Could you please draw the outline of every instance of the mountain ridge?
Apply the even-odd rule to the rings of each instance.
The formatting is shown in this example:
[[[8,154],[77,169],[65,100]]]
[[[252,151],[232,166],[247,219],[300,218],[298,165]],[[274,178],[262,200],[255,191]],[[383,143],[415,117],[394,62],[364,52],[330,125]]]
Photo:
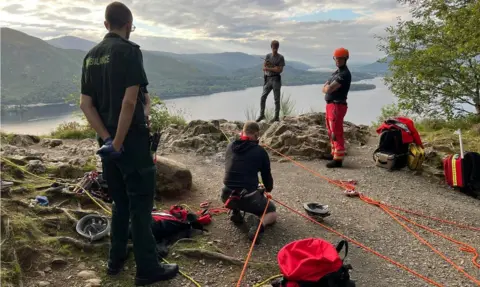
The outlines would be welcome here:
[[[77,94],[79,89],[79,80],[81,72],[81,64],[86,52],[78,49],[66,49],[57,47],[48,42],[19,31],[8,28],[2,28],[2,56],[1,60],[2,78],[1,88],[2,96],[2,105],[18,104],[57,103],[63,101],[72,94]],[[166,99],[181,97],[206,95],[214,93],[239,90],[263,85],[263,74],[260,57],[238,52],[229,52],[217,54],[194,54],[189,58],[179,54],[175,57],[167,53],[155,51],[143,51],[145,68],[149,81],[149,91]],[[312,72],[295,68],[287,64],[282,79],[283,85],[302,85],[324,83],[332,72]],[[369,73],[355,73],[356,80],[369,79],[375,76]],[[371,89],[371,86],[354,84],[351,89]]]
[[[200,65],[205,65],[202,70],[220,75],[234,70],[251,66],[261,62],[261,58],[266,55],[252,55],[241,52],[202,53],[188,54],[175,53],[155,50],[142,50],[143,51],[147,51],[155,54],[167,56],[177,59]],[[65,49],[79,49],[84,51],[88,51],[96,45],[94,42],[77,37],[71,36],[62,36],[45,41],[54,46]],[[287,65],[291,65],[297,69],[306,70],[314,68],[304,63],[297,61],[287,61]],[[220,69],[220,72],[215,72],[214,69]],[[234,59],[235,63],[231,63],[232,59]],[[234,68],[224,68],[231,66]]]

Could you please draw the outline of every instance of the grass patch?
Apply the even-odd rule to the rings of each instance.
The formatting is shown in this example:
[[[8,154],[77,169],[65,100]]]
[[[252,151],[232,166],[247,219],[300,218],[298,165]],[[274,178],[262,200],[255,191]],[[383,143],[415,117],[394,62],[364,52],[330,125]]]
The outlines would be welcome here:
[[[280,102],[280,118],[287,116],[292,116],[297,114],[297,111],[295,107],[295,103],[290,97],[290,95],[285,95],[282,91]],[[259,115],[259,110],[252,106],[249,106],[244,112],[247,121],[251,121],[256,120]],[[275,112],[274,108],[267,108],[265,111],[265,120],[268,121],[273,120]]]
[[[84,125],[77,122],[67,122],[61,124],[51,133],[51,137],[62,139],[80,139],[95,138],[96,134],[94,130],[88,125]]]
[[[464,151],[469,151],[480,152],[480,116],[473,116],[449,121],[443,120],[422,120],[415,124],[421,136],[423,141],[431,143],[433,145],[442,145],[451,147],[456,153],[460,153],[459,140],[458,135],[453,133],[459,129],[462,131],[462,138],[464,149]]]
[[[11,133],[0,132],[0,141],[2,145],[5,144],[11,144],[13,142],[15,135]]]

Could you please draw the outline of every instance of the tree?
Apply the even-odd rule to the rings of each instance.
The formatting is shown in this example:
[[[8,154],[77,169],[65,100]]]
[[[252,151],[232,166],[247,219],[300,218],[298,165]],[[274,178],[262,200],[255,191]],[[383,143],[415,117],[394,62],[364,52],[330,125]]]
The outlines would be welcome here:
[[[390,72],[385,78],[385,82],[397,97],[399,107],[417,114],[430,117],[442,117],[450,119],[454,117],[472,114],[470,110],[473,106],[476,115],[480,117],[480,20],[480,0],[427,0],[423,1],[407,0],[399,1],[411,5],[412,20],[404,21],[400,19],[396,26],[391,26],[386,29],[388,35],[380,38],[381,42],[380,48],[391,60],[389,66]]]

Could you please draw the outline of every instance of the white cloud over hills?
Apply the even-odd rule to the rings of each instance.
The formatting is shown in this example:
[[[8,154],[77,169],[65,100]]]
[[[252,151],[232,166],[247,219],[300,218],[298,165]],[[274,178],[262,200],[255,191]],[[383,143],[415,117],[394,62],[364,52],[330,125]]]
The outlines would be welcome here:
[[[144,49],[183,53],[238,51],[253,54],[264,54],[268,52],[270,40],[276,39],[280,41],[280,51],[287,59],[300,60],[315,66],[331,65],[331,55],[334,48],[341,46],[348,48],[351,52],[351,61],[370,62],[382,56],[378,51],[374,34],[383,34],[386,27],[395,23],[397,17],[408,17],[408,9],[399,5],[395,0],[347,0],[343,1],[323,0],[148,0],[135,1],[127,0],[122,2],[130,7],[134,15],[134,23],[137,29],[131,36],[131,40],[138,43]],[[67,35],[77,36],[92,41],[99,41],[105,33],[103,25],[105,6],[112,1],[74,0],[32,0],[18,1],[4,0],[0,5],[1,10],[0,19],[2,26],[13,28],[44,39]]]

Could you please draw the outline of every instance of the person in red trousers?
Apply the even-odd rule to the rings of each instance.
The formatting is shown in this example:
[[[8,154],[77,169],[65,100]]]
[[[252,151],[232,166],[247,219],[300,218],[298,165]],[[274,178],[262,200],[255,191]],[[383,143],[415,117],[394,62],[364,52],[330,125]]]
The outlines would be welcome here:
[[[345,149],[343,129],[344,118],[347,112],[347,97],[351,83],[351,74],[346,64],[349,57],[349,51],[344,48],[339,48],[334,51],[333,59],[335,60],[337,69],[332,75],[332,76],[325,84],[322,91],[325,93],[326,109],[326,125],[331,144],[331,155],[327,155],[326,158],[330,160],[326,166],[329,168],[333,168],[342,167],[343,161],[345,154]]]

